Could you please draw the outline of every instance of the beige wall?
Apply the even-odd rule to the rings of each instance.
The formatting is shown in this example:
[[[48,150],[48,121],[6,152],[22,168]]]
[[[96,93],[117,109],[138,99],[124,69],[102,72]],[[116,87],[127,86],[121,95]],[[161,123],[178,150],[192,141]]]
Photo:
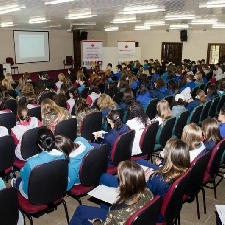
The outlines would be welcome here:
[[[134,40],[139,42],[139,46],[142,50],[142,60],[152,58],[157,59],[161,59],[161,42],[180,42],[180,30],[170,30],[170,32],[162,31],[151,30],[149,31],[130,31],[108,32],[89,32],[88,37],[93,37],[93,39],[102,39],[103,41],[103,46],[108,47],[117,47],[117,41]],[[193,60],[203,59],[207,57],[207,53],[208,43],[225,43],[225,30],[209,30],[205,31],[199,30],[188,30],[188,41],[183,43],[183,53],[182,58],[189,58]],[[104,39],[107,39],[106,43],[104,43]],[[103,33],[107,33],[106,35]]]
[[[20,74],[21,73],[28,71],[26,72],[35,72],[45,70],[52,70],[63,69],[63,59],[64,61],[66,55],[73,55],[73,34],[68,32],[59,30],[49,31],[50,56],[50,62],[30,63],[22,64],[18,64]],[[4,63],[6,58],[7,57],[11,57],[15,59],[14,50],[13,31],[11,30],[6,30],[8,29],[2,30],[1,28],[0,35],[0,63]]]

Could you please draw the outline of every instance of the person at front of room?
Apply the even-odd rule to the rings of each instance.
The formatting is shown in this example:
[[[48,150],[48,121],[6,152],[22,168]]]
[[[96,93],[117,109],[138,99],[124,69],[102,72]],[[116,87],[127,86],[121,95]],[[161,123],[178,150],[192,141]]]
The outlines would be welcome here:
[[[44,72],[41,72],[39,75],[39,80],[36,85],[36,86],[40,84],[44,84],[47,89],[54,89],[54,84],[50,79],[49,81],[49,77],[48,73]]]
[[[118,168],[118,173],[119,181],[120,185],[118,186],[119,198],[116,203],[112,205],[110,209],[105,209],[94,207],[82,205],[78,206],[70,222],[70,225],[85,225],[92,224],[97,225],[101,224],[108,225],[124,225],[129,217],[135,213],[139,209],[145,206],[149,202],[153,199],[152,193],[146,188],[146,185],[144,172],[140,166],[134,162],[126,160],[119,163]]]

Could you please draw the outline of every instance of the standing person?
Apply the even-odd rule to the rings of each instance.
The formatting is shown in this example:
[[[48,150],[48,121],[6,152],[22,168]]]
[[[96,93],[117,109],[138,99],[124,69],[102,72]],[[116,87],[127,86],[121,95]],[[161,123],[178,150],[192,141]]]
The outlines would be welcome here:
[[[16,157],[21,160],[25,160],[22,158],[21,151],[21,146],[22,138],[24,133],[29,130],[43,125],[42,124],[36,117],[30,117],[28,113],[28,108],[24,106],[20,106],[17,111],[17,117],[18,121],[17,125],[12,128],[11,131],[11,135],[14,139],[14,143],[16,147],[15,152]]]
[[[118,166],[118,175],[120,183],[118,188],[119,196],[118,200],[115,202],[109,210],[88,206],[80,205],[76,210],[69,225],[94,224],[106,224],[117,225],[119,224],[124,225],[129,217],[135,213],[139,209],[143,207],[153,199],[152,193],[146,188],[146,184],[145,179],[144,172],[140,166],[134,162],[130,161],[121,161]]]
[[[13,178],[11,181],[12,186],[19,190],[21,195],[27,199],[28,199],[28,191],[29,177],[31,172],[33,168],[39,165],[50,162],[60,159],[65,159],[66,155],[60,151],[55,148],[55,138],[51,130],[50,130],[46,128],[41,128],[38,132],[37,144],[40,149],[40,153],[29,158],[20,172],[20,177],[16,178],[17,179]]]
[[[55,102],[48,98],[47,98],[43,100],[41,104],[41,113],[42,121],[43,125],[48,127],[53,133],[55,132],[55,128],[58,123],[64,120],[72,118],[69,112],[65,109],[57,105]]]

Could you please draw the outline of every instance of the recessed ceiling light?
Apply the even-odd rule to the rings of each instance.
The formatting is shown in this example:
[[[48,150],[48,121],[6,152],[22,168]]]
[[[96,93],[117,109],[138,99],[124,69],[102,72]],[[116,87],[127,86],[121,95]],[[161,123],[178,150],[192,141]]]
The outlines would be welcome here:
[[[30,24],[34,24],[41,23],[50,22],[50,20],[46,20],[46,18],[42,17],[37,17],[35,18],[31,18],[28,23]]]
[[[136,25],[135,28],[135,30],[150,30],[150,26],[142,25]]]
[[[11,12],[18,11],[27,7],[24,6],[12,5],[9,6],[1,7],[0,10],[0,14],[5,14]]]
[[[215,24],[217,21],[217,19],[195,19],[197,20],[192,20],[191,23],[193,25],[210,24]]]
[[[172,24],[171,26],[170,24],[170,29],[185,29],[189,28],[189,25],[187,24]]]
[[[182,15],[169,15],[165,16],[165,20],[182,20],[186,19],[187,20],[191,19],[195,19],[195,15],[188,15],[184,14]]]
[[[13,24],[13,22],[4,22],[0,24],[0,27],[11,27],[17,24]]]
[[[152,5],[154,6],[141,6],[125,7],[123,11],[124,12],[118,13],[121,14],[127,15],[130,14],[139,14],[143,13],[154,12],[165,11],[165,7],[158,6]]]
[[[209,1],[205,3],[200,3],[199,6],[199,8],[216,8],[225,7],[225,1]]]
[[[105,26],[104,29],[106,31],[118,31],[119,29],[119,27],[117,26]]]
[[[64,18],[67,19],[81,19],[90,18],[98,15],[94,15],[92,14],[90,15],[70,15]]]
[[[96,22],[84,22],[82,23],[73,23],[70,25],[79,26],[90,26],[88,25],[92,26],[96,25]]]
[[[168,24],[165,24],[165,21],[145,21],[144,25],[155,26],[163,26]]]
[[[45,1],[45,5],[52,5],[57,4],[71,2],[75,0],[52,0],[54,1],[46,2]]]

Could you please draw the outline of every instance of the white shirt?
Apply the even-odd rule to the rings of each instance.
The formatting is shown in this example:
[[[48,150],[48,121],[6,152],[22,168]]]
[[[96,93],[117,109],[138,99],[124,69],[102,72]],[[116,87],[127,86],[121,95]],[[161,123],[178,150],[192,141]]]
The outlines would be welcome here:
[[[5,127],[4,126],[0,126],[0,137],[2,137],[10,134],[8,134],[8,129]]]
[[[203,142],[202,141],[199,147],[199,148],[192,150],[189,151],[190,155],[190,161],[192,162],[205,148],[205,146]]]

